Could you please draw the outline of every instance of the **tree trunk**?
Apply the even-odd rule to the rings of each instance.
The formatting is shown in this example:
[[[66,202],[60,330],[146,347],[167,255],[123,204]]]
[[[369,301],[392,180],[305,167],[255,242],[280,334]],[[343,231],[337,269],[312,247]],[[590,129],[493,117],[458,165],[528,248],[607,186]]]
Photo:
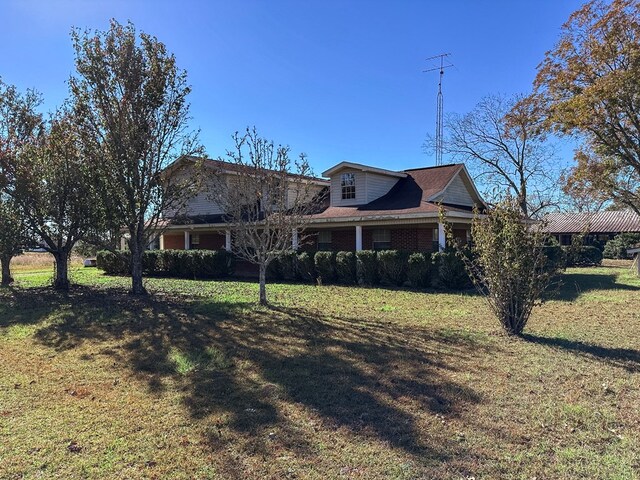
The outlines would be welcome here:
[[[65,251],[53,253],[55,261],[55,276],[53,286],[55,290],[69,291],[70,283],[68,277],[68,265],[69,253]]]
[[[132,285],[131,294],[136,295],[145,295],[147,292],[143,284],[143,274],[142,257],[145,249],[135,241],[130,244],[131,254],[131,269]]]
[[[264,306],[268,305],[267,299],[266,288],[266,264],[262,262],[259,266],[259,304]]]
[[[1,285],[3,286],[7,286],[13,282],[13,278],[11,277],[10,268],[10,264],[12,257],[10,256],[2,256],[0,260],[2,270]]]

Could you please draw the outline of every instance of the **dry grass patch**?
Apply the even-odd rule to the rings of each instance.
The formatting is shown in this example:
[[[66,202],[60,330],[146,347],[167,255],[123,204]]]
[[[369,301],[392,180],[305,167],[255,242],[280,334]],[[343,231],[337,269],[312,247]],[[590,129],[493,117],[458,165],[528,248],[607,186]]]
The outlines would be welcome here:
[[[640,449],[637,433],[640,429],[640,343],[637,336],[640,282],[618,269],[570,270],[559,298],[546,304],[531,319],[526,340],[505,338],[480,298],[472,294],[422,293],[399,290],[271,285],[272,309],[253,306],[258,286],[247,282],[205,282],[153,279],[146,282],[152,296],[139,300],[126,295],[127,280],[104,277],[94,270],[78,269],[72,277],[83,285],[64,297],[42,287],[46,274],[23,274],[18,287],[0,291],[0,478],[369,478],[637,478]]]

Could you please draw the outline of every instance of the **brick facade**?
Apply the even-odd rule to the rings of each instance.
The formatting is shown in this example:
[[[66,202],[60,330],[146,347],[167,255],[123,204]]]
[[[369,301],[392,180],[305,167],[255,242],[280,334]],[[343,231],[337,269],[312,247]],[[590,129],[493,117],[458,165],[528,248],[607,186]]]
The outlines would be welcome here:
[[[433,251],[434,247],[434,227],[420,227],[410,228],[389,228],[391,237],[391,249],[411,251]],[[334,251],[355,251],[355,227],[331,230],[331,249]],[[373,232],[378,227],[363,227],[362,236],[362,248],[368,250],[373,248]],[[309,238],[308,243],[303,246],[304,250],[311,251],[317,250],[317,231],[308,231]],[[466,231],[456,229],[454,233],[462,238],[466,238]]]
[[[217,233],[198,233],[199,237],[199,245],[192,244],[191,249],[198,249],[217,250],[225,247],[225,235]],[[164,234],[164,249],[174,249],[183,250],[185,246],[184,243],[184,231],[179,234]]]
[[[164,234],[163,237],[164,249],[184,249],[184,232],[179,234]]]

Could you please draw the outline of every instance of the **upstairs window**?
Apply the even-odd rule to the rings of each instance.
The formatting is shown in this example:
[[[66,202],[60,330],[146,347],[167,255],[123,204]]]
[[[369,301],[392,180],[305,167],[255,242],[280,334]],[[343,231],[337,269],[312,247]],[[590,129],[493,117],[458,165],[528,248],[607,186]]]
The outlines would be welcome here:
[[[343,173],[341,176],[341,191],[343,200],[352,199],[356,198],[355,173]]]
[[[386,229],[381,229],[372,231],[373,243],[373,250],[385,250],[391,248],[391,237],[390,230]]]

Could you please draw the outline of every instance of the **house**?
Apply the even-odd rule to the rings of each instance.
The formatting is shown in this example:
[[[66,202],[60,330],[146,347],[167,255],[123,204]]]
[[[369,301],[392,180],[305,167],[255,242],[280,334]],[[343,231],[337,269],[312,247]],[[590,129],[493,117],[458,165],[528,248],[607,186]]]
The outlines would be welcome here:
[[[621,233],[640,233],[640,216],[631,209],[626,210],[604,211],[593,213],[548,213],[544,218],[546,231],[555,237],[561,245],[571,245],[574,235],[584,235],[584,241],[588,244],[598,243],[602,244]]]
[[[310,250],[400,249],[414,251],[437,251],[445,246],[444,226],[440,221],[440,208],[445,211],[447,222],[451,223],[455,237],[466,242],[470,237],[470,227],[475,207],[483,209],[485,205],[464,164],[456,164],[395,171],[349,162],[342,162],[323,172],[323,178],[307,178],[317,191],[328,189],[327,201],[311,218],[305,234],[309,241],[298,247]],[[166,216],[169,224],[160,239],[160,249],[231,249],[231,234],[224,220],[223,212],[202,192],[190,199],[185,216]],[[206,159],[205,167],[215,168],[222,174],[233,174],[234,165]]]

